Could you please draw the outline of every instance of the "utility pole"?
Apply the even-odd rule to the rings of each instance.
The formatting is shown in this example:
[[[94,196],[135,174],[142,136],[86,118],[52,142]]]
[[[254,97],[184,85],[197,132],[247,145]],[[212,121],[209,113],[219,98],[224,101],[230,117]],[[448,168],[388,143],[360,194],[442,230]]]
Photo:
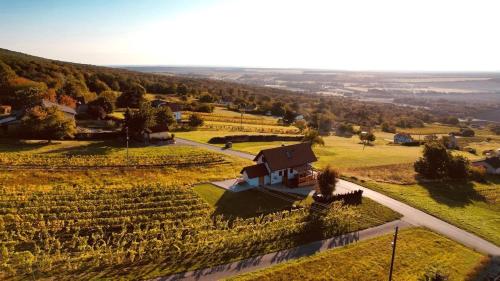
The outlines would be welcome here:
[[[394,261],[395,256],[396,246],[398,231],[398,226],[396,226],[395,231],[394,238],[392,244],[392,253],[390,269],[389,276],[389,281],[392,281],[392,277]]]
[[[126,131],[126,160],[128,166],[129,163],[129,133],[128,126],[125,127]]]

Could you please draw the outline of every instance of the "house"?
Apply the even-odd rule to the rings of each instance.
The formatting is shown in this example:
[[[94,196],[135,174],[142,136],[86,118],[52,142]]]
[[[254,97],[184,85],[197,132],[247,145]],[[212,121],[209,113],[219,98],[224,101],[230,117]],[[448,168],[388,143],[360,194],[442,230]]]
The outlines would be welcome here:
[[[8,116],[4,118],[0,119],[0,126],[3,131],[7,131],[11,126],[13,127],[17,126],[20,122],[21,118],[23,117],[24,113],[23,111],[16,111],[16,113],[12,113]],[[71,120],[75,120],[75,115],[78,113],[74,109],[68,106],[63,105],[52,102],[44,99],[40,103],[39,105],[45,108],[56,107],[63,112],[66,118]]]
[[[292,145],[277,147],[260,151],[254,159],[255,165],[245,167],[240,172],[244,181],[249,185],[255,187],[267,185],[280,184],[290,187],[298,187],[315,184],[315,173],[312,168],[312,163],[318,161],[309,143],[301,143]]]
[[[295,117],[295,121],[298,121],[305,120],[305,119],[303,115],[298,115]]]
[[[447,148],[450,149],[459,149],[459,147],[456,135],[454,134],[456,133],[449,133],[448,137]]]
[[[394,143],[397,144],[410,143],[414,141],[411,135],[406,133],[398,133],[394,135]]]
[[[157,108],[167,106],[172,110],[174,118],[177,122],[180,122],[182,119],[182,112],[183,106],[182,104],[169,102],[162,100],[158,99],[154,99],[156,100],[151,101],[151,106]]]
[[[45,108],[57,107],[59,110],[63,112],[65,117],[68,119],[75,120],[75,115],[77,114],[76,110],[68,106],[52,102],[44,99],[41,103],[40,105]]]
[[[484,167],[487,173],[492,174],[500,175],[500,156],[496,156],[492,157],[488,157],[484,159],[472,162],[472,165],[478,167]]]
[[[0,115],[7,115],[11,114],[11,108],[12,110],[11,106],[7,105],[0,105]]]

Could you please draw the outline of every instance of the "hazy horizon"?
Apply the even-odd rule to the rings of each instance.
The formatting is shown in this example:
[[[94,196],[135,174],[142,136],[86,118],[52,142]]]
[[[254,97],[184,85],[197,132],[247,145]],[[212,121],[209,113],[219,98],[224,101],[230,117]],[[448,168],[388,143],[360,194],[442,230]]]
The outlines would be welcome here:
[[[10,1],[0,0],[0,26],[1,48],[64,61],[110,66],[226,67],[241,68],[300,69],[344,71],[407,72],[500,72],[500,38],[496,35],[500,20],[496,14],[500,7],[500,3],[495,1],[426,1],[411,2],[390,0],[376,1],[361,0],[355,1],[251,1],[245,0],[171,1],[149,0],[145,1],[117,0],[103,2],[97,0],[68,2],[60,0],[34,1],[30,0]]]

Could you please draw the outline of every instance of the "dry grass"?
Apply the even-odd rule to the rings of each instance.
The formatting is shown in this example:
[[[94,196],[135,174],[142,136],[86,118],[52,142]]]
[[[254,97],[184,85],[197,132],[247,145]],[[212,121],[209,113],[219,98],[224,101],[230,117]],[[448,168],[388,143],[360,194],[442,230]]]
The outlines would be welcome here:
[[[338,281],[367,280],[387,280],[391,251],[392,234],[379,237],[338,249],[330,250],[316,255],[285,263],[252,273],[245,274],[229,280],[334,280]],[[424,229],[414,228],[401,231],[399,235],[394,269],[393,280],[408,281],[420,280],[431,269],[438,270],[449,276],[450,280],[465,280],[482,262],[484,257],[480,254],[438,234]]]
[[[378,182],[392,183],[405,185],[408,184],[413,184],[417,182],[415,178],[416,174],[413,168],[413,164],[409,163],[404,163],[402,164],[395,164],[378,166],[366,167],[355,167],[342,169],[340,170],[344,175],[358,178],[364,180],[374,180]]]

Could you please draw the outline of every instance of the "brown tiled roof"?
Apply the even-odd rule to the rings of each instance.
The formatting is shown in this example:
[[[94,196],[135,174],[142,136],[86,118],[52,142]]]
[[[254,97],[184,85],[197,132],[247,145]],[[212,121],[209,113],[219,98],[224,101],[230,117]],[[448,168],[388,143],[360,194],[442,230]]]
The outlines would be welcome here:
[[[253,166],[248,166],[243,168],[240,173],[246,172],[248,177],[249,178],[253,178],[268,175],[268,171],[265,165],[266,164],[260,163],[262,164],[251,165]]]
[[[273,171],[300,166],[309,163],[318,161],[309,143],[300,143],[298,144],[278,147],[270,149],[266,149],[259,152],[259,154],[255,157],[254,162],[262,155],[264,156],[264,160],[268,165],[271,171]]]

